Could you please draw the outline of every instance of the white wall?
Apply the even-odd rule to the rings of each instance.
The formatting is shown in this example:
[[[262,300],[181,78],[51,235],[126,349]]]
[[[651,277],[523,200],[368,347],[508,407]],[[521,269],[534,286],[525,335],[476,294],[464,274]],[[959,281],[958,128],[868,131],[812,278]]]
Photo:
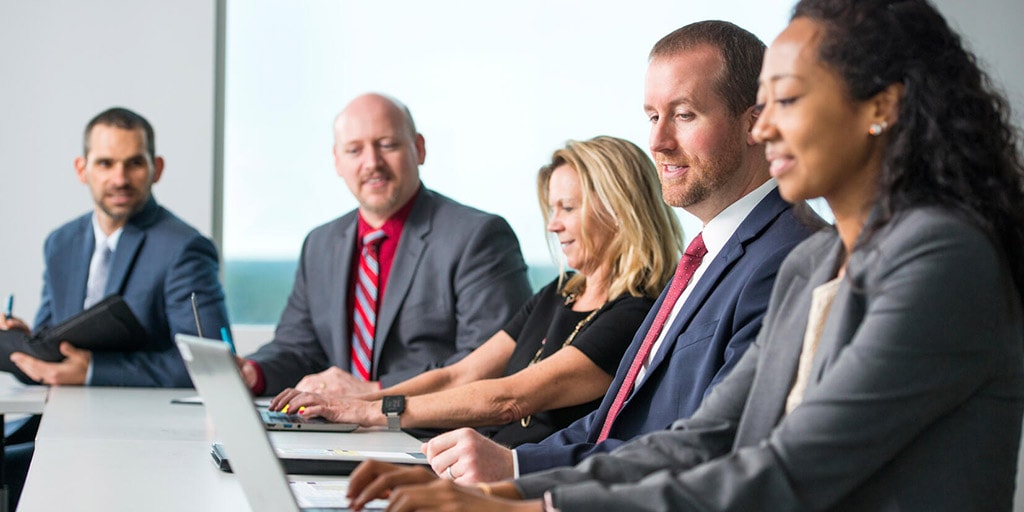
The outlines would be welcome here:
[[[932,0],[949,20],[952,26],[962,34],[968,45],[980,58],[983,64],[997,82],[1003,86],[1005,92],[1013,104],[1015,124],[1019,127],[1024,126],[1024,66],[1022,66],[1021,50],[1024,46],[1024,32],[1020,27],[1020,21],[1024,19],[1024,3],[1020,0]]]
[[[1021,65],[1020,49],[1024,47],[1024,31],[1020,30],[1019,23],[1024,17],[1024,3],[1019,0],[980,0],[969,2],[962,0],[933,0],[955,28],[960,30],[968,44],[979,56],[995,80],[1002,84],[1013,105],[1015,122],[1018,127],[1024,126],[1024,69]],[[1014,510],[1018,512],[1024,512],[1024,472],[1018,470]],[[1019,456],[1019,467],[1024,468],[1024,449]],[[956,446],[949,449],[956,450]]]
[[[162,181],[153,188],[157,199],[209,236],[212,227],[215,28],[216,2],[209,0],[105,0],[99,3],[70,0],[25,1],[0,0],[0,241],[0,298],[6,302],[6,293],[16,293],[15,314],[31,322],[38,305],[42,280],[42,244],[48,231],[93,207],[86,188],[75,178],[72,161],[81,151],[82,131],[89,118],[115,104],[132,109],[146,117],[154,126],[157,153],[165,156],[167,165]]]

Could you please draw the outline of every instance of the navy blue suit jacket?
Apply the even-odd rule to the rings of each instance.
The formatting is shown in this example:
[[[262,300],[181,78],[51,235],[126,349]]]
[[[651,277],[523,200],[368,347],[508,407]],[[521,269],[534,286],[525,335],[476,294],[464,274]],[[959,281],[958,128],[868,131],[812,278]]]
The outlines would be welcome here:
[[[817,218],[812,214],[798,216],[793,207],[784,201],[774,189],[764,198],[743,221],[699,280],[673,323],[668,326],[665,340],[652,361],[646,375],[623,406],[613,425],[608,440],[595,444],[610,407],[665,296],[664,291],[633,339],[599,408],[539,443],[516,447],[520,475],[550,468],[574,465],[590,454],[609,451],[638,435],[668,428],[675,420],[690,416],[713,386],[726,376],[757,336],[779,266],[791,249],[820,227]]]
[[[143,349],[133,352],[93,352],[90,385],[189,387],[192,383],[172,339],[175,333],[197,334],[190,299],[191,293],[196,293],[204,336],[219,337],[220,328],[229,326],[222,289],[218,277],[218,253],[212,242],[160,205],[151,197],[142,210],[129,219],[121,235],[111,263],[105,295],[120,294],[148,333],[148,343]],[[90,262],[95,244],[90,212],[62,226],[49,235],[44,246],[45,268],[42,298],[35,322],[35,330],[64,321],[83,309]]]

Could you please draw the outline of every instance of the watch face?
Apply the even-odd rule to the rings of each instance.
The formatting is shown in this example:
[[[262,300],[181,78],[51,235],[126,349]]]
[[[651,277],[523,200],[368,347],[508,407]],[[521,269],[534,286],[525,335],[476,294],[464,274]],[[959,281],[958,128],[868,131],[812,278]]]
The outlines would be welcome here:
[[[390,413],[401,414],[405,408],[405,396],[384,396],[382,400],[382,412],[386,414]]]

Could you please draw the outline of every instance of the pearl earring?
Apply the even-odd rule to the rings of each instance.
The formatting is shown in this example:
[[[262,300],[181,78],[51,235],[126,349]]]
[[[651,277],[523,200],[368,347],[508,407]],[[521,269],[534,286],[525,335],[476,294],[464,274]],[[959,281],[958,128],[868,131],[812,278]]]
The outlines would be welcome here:
[[[876,137],[882,134],[888,125],[886,121],[882,121],[879,123],[874,123],[870,125],[869,130],[869,134]]]

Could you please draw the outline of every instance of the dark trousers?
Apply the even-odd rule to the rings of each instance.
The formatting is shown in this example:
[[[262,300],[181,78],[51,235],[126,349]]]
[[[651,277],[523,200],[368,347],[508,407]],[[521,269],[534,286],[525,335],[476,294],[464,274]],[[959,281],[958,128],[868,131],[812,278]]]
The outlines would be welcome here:
[[[36,415],[22,420],[18,420],[5,424],[4,482],[9,490],[9,510],[15,511],[23,489],[34,450],[34,440],[38,429],[40,416]]]

